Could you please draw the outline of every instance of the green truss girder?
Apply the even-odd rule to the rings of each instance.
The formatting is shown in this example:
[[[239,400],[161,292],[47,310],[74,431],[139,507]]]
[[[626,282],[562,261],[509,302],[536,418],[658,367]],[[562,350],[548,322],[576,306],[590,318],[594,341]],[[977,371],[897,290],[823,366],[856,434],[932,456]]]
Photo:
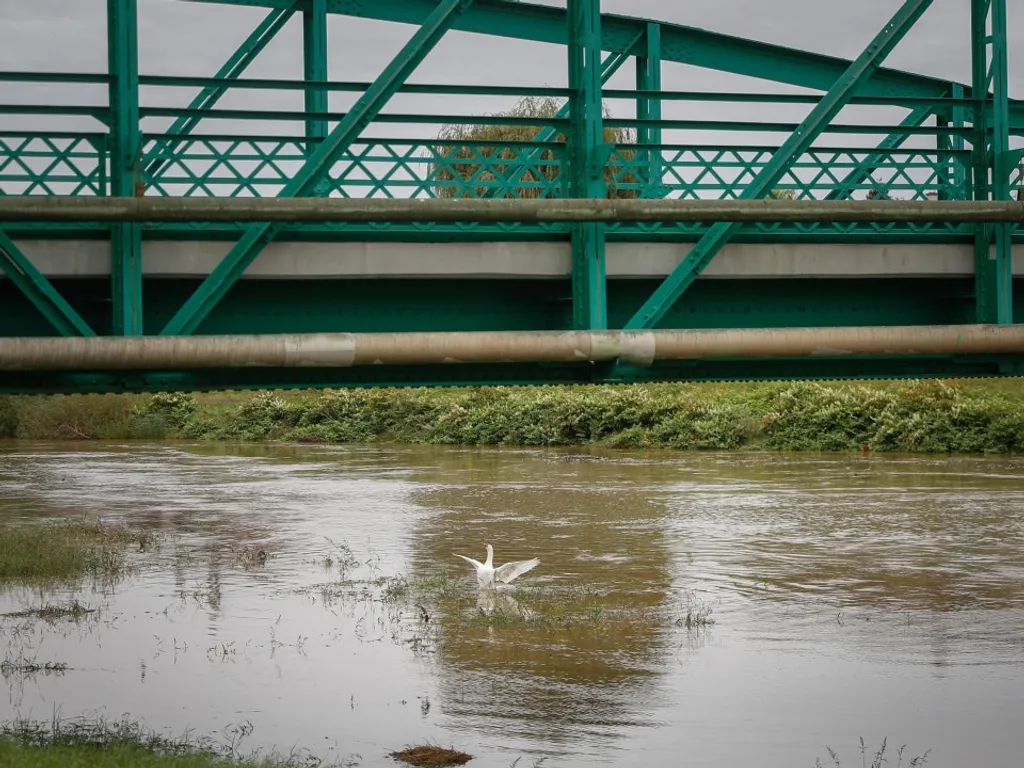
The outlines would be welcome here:
[[[723,34],[695,27],[636,17],[605,13],[601,17],[603,51],[635,54],[635,41],[640,40],[648,24],[657,24],[661,31],[663,60],[823,91],[827,91],[851,64],[850,60]],[[472,9],[457,21],[453,30],[563,45],[567,43],[566,10],[558,7],[501,0],[478,0]],[[329,13],[401,23],[420,24],[436,6],[436,0],[328,0]],[[951,81],[880,67],[862,86],[859,96],[939,98],[950,91]],[[281,8],[291,0],[187,0],[193,2]],[[1015,125],[1024,125],[1024,101],[1011,101],[1011,114]]]
[[[346,150],[396,92],[400,86],[442,38],[454,20],[472,4],[473,0],[443,0],[327,138],[319,145],[296,175],[284,186],[281,196],[301,196],[310,194],[339,154]],[[162,330],[161,335],[175,335],[192,333],[279,230],[280,226],[262,224],[248,228],[242,238],[229,252],[192,296]]]
[[[846,104],[849,99],[872,74],[931,5],[934,0],[907,0],[862,53],[834,84],[757,176],[739,195],[740,200],[762,198],[786,171],[791,162],[811,145],[825,127]],[[739,224],[723,222],[714,225],[625,325],[624,329],[640,329],[653,328],[739,228]]]
[[[107,0],[109,100],[111,110],[110,133],[110,177],[111,195],[131,198],[139,194],[143,183],[140,165],[142,160],[142,141],[140,125],[137,0]],[[143,272],[141,226],[136,223],[119,223],[111,226],[111,288],[114,334],[126,336],[142,335]]]
[[[96,335],[90,326],[37,269],[4,231],[0,229],[0,267],[13,283],[62,336],[85,336],[90,337]]]
[[[218,80],[228,81],[237,80],[241,75],[291,19],[295,12],[293,0],[284,8],[271,10],[263,20],[241,44],[214,76]],[[180,138],[189,135],[203,119],[201,113],[212,109],[229,89],[228,83],[206,86],[190,103],[186,109],[191,113],[176,119],[167,131],[175,140],[160,142],[150,154],[151,158],[145,169],[147,178],[154,178],[175,154],[174,147],[180,142]]]

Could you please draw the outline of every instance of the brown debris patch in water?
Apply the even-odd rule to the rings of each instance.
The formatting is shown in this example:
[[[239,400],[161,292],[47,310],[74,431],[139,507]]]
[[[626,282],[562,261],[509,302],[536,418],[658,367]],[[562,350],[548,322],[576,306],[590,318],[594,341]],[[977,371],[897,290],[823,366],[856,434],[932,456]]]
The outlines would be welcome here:
[[[466,763],[473,758],[468,754],[451,749],[447,749],[435,746],[416,746],[397,752],[392,752],[390,756],[396,759],[421,768],[442,768],[446,766],[461,765]]]

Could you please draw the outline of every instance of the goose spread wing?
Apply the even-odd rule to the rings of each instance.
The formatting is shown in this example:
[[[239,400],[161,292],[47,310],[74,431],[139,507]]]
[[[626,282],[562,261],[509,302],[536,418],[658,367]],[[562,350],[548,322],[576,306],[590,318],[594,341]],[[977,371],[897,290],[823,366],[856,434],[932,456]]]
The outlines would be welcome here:
[[[456,553],[452,553],[457,557],[458,557],[472,565],[478,571],[483,568],[483,564],[469,557],[465,556]]]
[[[529,560],[510,562],[503,565],[496,569],[494,576],[495,580],[505,583],[509,583],[520,576],[536,567],[541,562],[537,557]]]

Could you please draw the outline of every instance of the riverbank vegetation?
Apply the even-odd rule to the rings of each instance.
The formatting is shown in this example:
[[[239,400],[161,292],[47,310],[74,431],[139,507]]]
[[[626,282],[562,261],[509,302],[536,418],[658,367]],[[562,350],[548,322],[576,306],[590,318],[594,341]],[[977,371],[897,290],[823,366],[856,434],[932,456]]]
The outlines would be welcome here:
[[[0,436],[29,439],[168,439],[329,443],[385,442],[435,444],[539,446],[599,446],[637,449],[910,452],[935,453],[1015,453],[1024,450],[1024,384],[1019,378],[987,381],[813,382],[496,387],[433,389],[379,389],[191,394],[49,396],[0,398]]]

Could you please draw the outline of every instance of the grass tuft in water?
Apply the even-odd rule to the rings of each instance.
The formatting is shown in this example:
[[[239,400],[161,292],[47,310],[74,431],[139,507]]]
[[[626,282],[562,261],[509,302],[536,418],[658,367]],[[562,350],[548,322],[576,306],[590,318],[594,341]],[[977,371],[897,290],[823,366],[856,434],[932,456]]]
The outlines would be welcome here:
[[[445,766],[462,765],[472,759],[471,755],[460,751],[429,745],[410,747],[403,750],[391,753],[391,757],[419,768],[444,768]]]
[[[45,605],[38,608],[31,608],[18,611],[0,614],[1,618],[38,618],[49,623],[55,622],[62,619],[77,621],[97,613],[96,609],[84,607],[76,598],[66,605]]]
[[[267,560],[276,557],[272,554],[268,554],[264,548],[255,546],[246,546],[233,552],[234,560],[237,565],[245,570],[251,570],[263,567],[266,564]]]
[[[347,577],[348,572],[357,567],[360,563],[347,543],[343,542],[337,542],[327,537],[324,537],[331,545],[333,551],[325,556],[320,562],[325,568],[330,569],[337,567],[343,580]]]
[[[127,571],[127,551],[132,545],[142,552],[155,545],[156,540],[154,534],[132,530],[124,526],[94,522],[64,521],[33,524],[0,524],[0,583],[45,583],[49,582],[70,583],[87,576],[114,579],[124,576]]]
[[[882,768],[890,763],[884,756],[887,748],[887,737],[883,739],[879,747],[868,762],[868,748],[862,736],[860,742],[860,748],[862,768]],[[918,768],[925,765],[930,749],[922,755],[912,758],[907,764],[907,768]],[[841,768],[841,763],[837,752],[830,747],[825,746],[835,768]],[[902,768],[906,744],[897,749],[897,763],[895,768]],[[815,763],[815,768],[825,768],[819,757]]]
[[[575,585],[562,589],[523,585],[511,592],[497,591],[492,595],[493,603],[485,610],[477,603],[469,621],[472,626],[500,627],[521,626],[527,625],[542,629],[564,628],[583,624],[596,625],[613,618],[600,601],[599,596],[589,588]],[[472,602],[478,601],[474,594]]]
[[[6,658],[0,662],[0,675],[6,678],[15,675],[28,676],[40,673],[63,673],[69,669],[68,663],[60,662],[45,662],[41,663],[23,658]]]
[[[686,613],[676,621],[677,625],[684,626],[688,629],[697,629],[711,626],[715,624],[715,620],[711,615],[713,611],[711,605],[697,596],[695,592],[690,591],[687,595],[684,608]]]
[[[459,579],[455,578],[444,572],[437,572],[415,579],[411,582],[406,581],[404,577],[399,576],[405,585],[405,594],[415,594],[441,601],[457,599],[465,592],[464,583]]]
[[[450,627],[454,625],[497,628],[526,627],[542,631],[562,630],[572,627],[604,627],[614,622],[644,620],[643,613],[624,609],[607,609],[598,594],[586,586],[552,586],[518,585],[513,589],[500,589],[481,593],[463,580],[442,572],[437,572],[410,580],[400,576],[380,580],[383,601],[394,606],[403,606],[419,616],[421,624],[437,627],[441,624]]]

